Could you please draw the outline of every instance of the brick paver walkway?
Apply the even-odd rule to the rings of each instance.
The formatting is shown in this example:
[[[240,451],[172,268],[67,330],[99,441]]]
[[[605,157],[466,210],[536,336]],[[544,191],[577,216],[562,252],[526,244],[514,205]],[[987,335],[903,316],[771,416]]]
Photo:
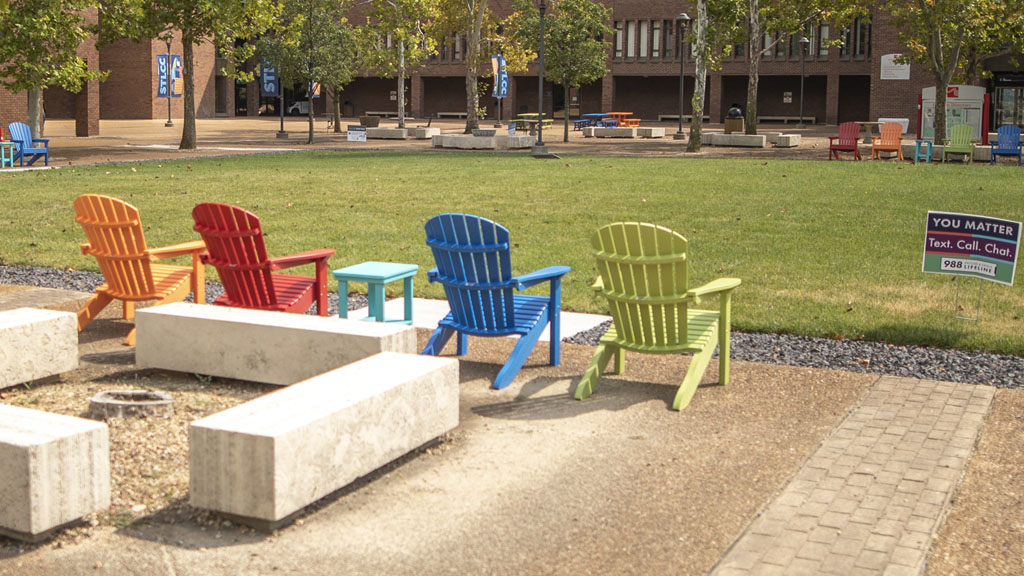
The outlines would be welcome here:
[[[991,387],[882,376],[860,404],[823,443],[780,494],[748,528],[711,572],[716,576],[778,574],[921,575],[926,556],[973,446],[995,391]]]

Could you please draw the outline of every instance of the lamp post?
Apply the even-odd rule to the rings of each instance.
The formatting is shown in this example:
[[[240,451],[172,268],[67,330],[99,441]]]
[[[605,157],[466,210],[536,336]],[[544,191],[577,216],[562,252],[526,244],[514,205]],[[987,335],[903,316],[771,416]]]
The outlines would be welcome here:
[[[545,155],[547,152],[542,136],[543,126],[544,88],[544,23],[546,8],[545,0],[540,0],[539,7],[539,30],[538,71],[538,106],[537,129],[537,140],[534,146],[533,153],[536,155]]]
[[[810,41],[806,36],[803,35],[799,41],[800,46],[801,64],[800,100],[799,121],[798,128],[804,128],[803,106],[804,102],[805,61],[805,57]]]
[[[171,57],[171,47],[173,36],[170,32],[166,40],[167,76],[168,81],[167,88],[168,114],[167,122],[165,123],[165,127],[173,127],[173,123],[171,115],[171,108],[173,76],[174,70],[173,72]]]
[[[676,16],[676,20],[678,35],[678,54],[680,63],[679,84],[679,107],[678,130],[673,138],[677,140],[685,140],[685,135],[683,128],[684,103],[685,101],[684,90],[684,48],[685,44],[684,41],[685,31],[692,19],[684,12]]]

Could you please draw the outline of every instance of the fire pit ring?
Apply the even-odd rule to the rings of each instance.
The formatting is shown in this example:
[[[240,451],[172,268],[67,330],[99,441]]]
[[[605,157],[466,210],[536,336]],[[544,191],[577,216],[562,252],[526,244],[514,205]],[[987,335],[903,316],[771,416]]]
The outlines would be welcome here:
[[[99,393],[90,400],[89,417],[96,419],[142,417],[164,413],[170,410],[172,403],[171,397],[163,392],[144,390],[107,390]]]

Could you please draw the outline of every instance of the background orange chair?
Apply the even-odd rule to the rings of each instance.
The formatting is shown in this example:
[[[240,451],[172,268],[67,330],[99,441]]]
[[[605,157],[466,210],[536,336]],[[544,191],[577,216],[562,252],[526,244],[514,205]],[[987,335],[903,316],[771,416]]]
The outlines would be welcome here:
[[[880,131],[880,136],[872,137],[872,159],[877,160],[881,159],[880,152],[894,152],[898,154],[898,160],[903,161],[902,144],[902,124],[895,122],[887,122],[882,125]]]

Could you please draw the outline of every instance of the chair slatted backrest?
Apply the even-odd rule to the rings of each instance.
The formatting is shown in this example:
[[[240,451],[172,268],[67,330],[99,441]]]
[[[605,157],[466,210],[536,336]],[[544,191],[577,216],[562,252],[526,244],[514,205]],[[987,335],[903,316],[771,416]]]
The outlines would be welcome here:
[[[998,128],[997,144],[997,148],[1001,150],[1017,150],[1020,146],[1020,136],[1021,132],[1020,127],[1013,125],[1003,125]]]
[[[137,208],[127,202],[111,197],[85,193],[74,200],[75,219],[82,227],[89,244],[89,254],[95,257],[112,295],[116,297],[131,297],[155,293],[150,261]]]
[[[256,215],[242,208],[220,203],[200,203],[193,208],[194,230],[200,234],[207,248],[206,262],[216,268],[228,298],[236,305],[248,308],[264,309],[276,306],[278,302],[273,283],[260,222]]]
[[[971,144],[972,139],[974,132],[974,126],[967,124],[959,124],[951,127],[949,137],[950,143],[954,146],[961,147],[966,146]]]
[[[32,147],[32,139],[30,129],[27,124],[17,122],[8,124],[8,134],[11,141],[16,143],[19,150]]]
[[[897,122],[887,122],[882,125],[880,129],[880,144],[884,147],[898,147],[902,141],[902,125]]]
[[[859,135],[861,128],[856,122],[845,122],[839,125],[839,129],[838,144],[846,146],[856,146],[858,141]]]
[[[618,222],[601,227],[592,238],[592,245],[603,284],[603,294],[607,297],[617,335],[633,345],[666,348],[685,346],[687,338],[688,301],[685,297],[688,287],[686,252],[687,240],[682,236],[666,228],[652,224],[632,222]]]
[[[509,237],[509,230],[492,221],[475,215],[448,213],[432,217],[425,226],[427,244],[431,248],[437,268],[438,279],[444,286],[454,320],[460,325],[487,332],[501,332],[512,328],[515,322]]]

